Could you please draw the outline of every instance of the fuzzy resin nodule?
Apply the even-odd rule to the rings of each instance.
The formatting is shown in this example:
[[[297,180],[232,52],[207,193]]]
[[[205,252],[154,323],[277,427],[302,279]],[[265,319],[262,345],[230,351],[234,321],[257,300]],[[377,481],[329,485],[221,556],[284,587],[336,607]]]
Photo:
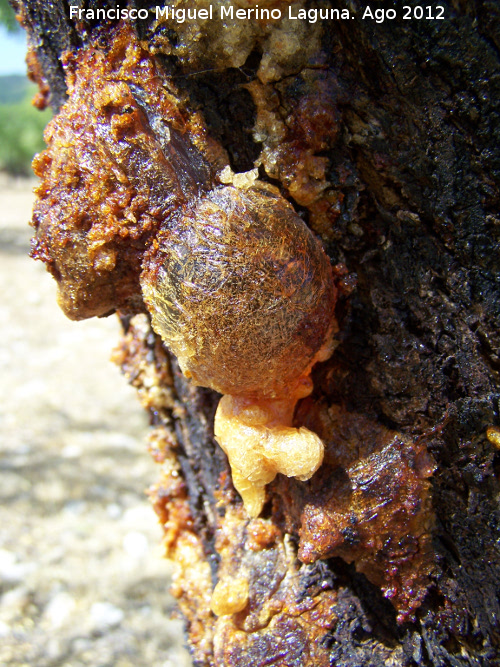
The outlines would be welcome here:
[[[309,479],[322,463],[324,446],[320,438],[306,428],[293,428],[292,423],[296,402],[312,392],[310,372],[314,364],[331,356],[334,327],[333,313],[336,296],[330,264],[319,242],[290,205],[275,188],[257,181],[247,189],[230,186],[215,188],[188,210],[178,224],[157,239],[141,281],[146,302],[153,319],[153,326],[177,357],[184,374],[198,385],[210,387],[223,394],[215,418],[215,437],[229,458],[234,483],[250,516],[258,516],[265,500],[265,487],[279,472],[303,480]]]

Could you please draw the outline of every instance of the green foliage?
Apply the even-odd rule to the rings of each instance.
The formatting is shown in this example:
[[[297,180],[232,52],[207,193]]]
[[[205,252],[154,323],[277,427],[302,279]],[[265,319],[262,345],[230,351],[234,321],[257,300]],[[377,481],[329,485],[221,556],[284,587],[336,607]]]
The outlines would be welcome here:
[[[19,77],[0,77],[0,90],[2,90],[2,99],[8,99],[7,103],[0,102],[0,168],[14,175],[29,175],[31,161],[35,153],[43,150],[45,145],[43,141],[43,130],[51,115],[51,111],[40,112],[31,105],[31,99],[37,88],[24,79],[24,92]],[[6,79],[10,80],[4,85]]]
[[[10,32],[20,32],[21,28],[15,17],[15,14],[11,6],[9,5],[8,0],[0,0],[0,25],[3,25]]]
[[[0,105],[16,103],[23,101],[29,94],[32,87],[29,81],[25,75],[5,75],[0,77]]]

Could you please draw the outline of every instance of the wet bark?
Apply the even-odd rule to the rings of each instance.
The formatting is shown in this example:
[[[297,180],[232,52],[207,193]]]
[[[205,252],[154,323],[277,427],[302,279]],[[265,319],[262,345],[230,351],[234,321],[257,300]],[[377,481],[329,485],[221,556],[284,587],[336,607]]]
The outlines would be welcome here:
[[[327,447],[326,466],[307,484],[281,478],[272,484],[261,523],[249,523],[232,487],[226,458],[213,439],[213,416],[219,396],[209,390],[191,386],[151,332],[142,335],[126,313],[122,317],[126,337],[120,362],[131,378],[136,356],[157,369],[158,383],[171,393],[161,409],[152,405],[152,423],[169,434],[183,483],[174,490],[163,477],[153,495],[158,513],[178,536],[190,532],[197,541],[197,557],[209,567],[208,584],[193,585],[180,547],[172,536],[171,553],[183,567],[177,590],[196,665],[459,665],[499,665],[500,514],[498,509],[500,326],[499,180],[500,170],[500,9],[497,2],[442,1],[444,20],[404,19],[402,6],[393,22],[361,19],[366,4],[338,2],[335,7],[356,9],[355,19],[324,21],[314,29],[315,49],[297,71],[286,63],[278,79],[262,75],[267,37],[257,35],[243,66],[232,66],[205,47],[192,59],[181,50],[188,40],[174,21],[162,33],[152,20],[132,23],[135,31],[148,47],[162,46],[156,58],[166,81],[173,81],[188,108],[200,112],[211,137],[224,147],[235,172],[249,170],[259,158],[261,177],[277,184],[321,239],[334,265],[341,296],[337,304],[338,346],[332,358],[314,371],[315,394],[299,406],[296,420],[321,434]],[[94,40],[104,44],[115,22],[70,19],[66,2],[32,0],[17,4],[39,67],[35,77],[46,82],[56,112],[66,100],[66,77],[62,62],[64,52],[76,53]],[[216,620],[202,600],[219,578],[236,579],[242,571],[251,584],[248,610]],[[353,506],[357,487],[368,507],[371,493],[381,521],[373,531],[367,513]],[[278,141],[263,119],[266,113],[283,122],[285,128]],[[78,3],[78,7],[97,8],[96,2]],[[148,2],[132,2],[129,6],[146,7]],[[324,161],[306,168],[314,157]],[[413,17],[418,4],[408,2]]]

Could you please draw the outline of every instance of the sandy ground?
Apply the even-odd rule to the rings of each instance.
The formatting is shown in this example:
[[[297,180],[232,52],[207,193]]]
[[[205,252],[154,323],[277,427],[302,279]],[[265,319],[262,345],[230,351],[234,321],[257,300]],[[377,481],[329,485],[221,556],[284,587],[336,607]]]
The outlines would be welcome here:
[[[4,181],[0,182],[0,666],[188,667],[191,663],[183,646],[182,623],[169,618],[175,603],[168,592],[172,566],[160,556],[161,529],[143,491],[156,480],[157,472],[145,449],[146,417],[133,392],[108,357],[120,334],[116,318],[73,323],[66,319],[55,303],[55,285],[41,263],[28,258],[30,231],[29,225],[33,183]]]

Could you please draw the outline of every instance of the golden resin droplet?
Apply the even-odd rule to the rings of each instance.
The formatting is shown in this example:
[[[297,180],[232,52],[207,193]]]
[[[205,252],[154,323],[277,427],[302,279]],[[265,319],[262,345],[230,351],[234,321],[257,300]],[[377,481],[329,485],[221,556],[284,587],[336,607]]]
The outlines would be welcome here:
[[[212,596],[210,604],[211,609],[216,616],[230,615],[243,610],[247,606],[249,595],[249,584],[246,578],[241,577],[233,579],[229,578],[220,580],[215,587]]]
[[[492,444],[496,447],[500,449],[500,429],[495,427],[489,427],[486,432],[487,437]]]
[[[215,418],[214,428],[217,441],[227,455],[232,469],[233,484],[241,496],[249,516],[258,517],[265,501],[265,486],[273,480],[278,472],[304,481],[310,478],[323,462],[324,445],[318,436],[306,428],[293,428],[291,424],[295,405],[298,399],[296,395],[288,400],[269,400],[256,403],[244,398],[224,396],[219,403]]]

